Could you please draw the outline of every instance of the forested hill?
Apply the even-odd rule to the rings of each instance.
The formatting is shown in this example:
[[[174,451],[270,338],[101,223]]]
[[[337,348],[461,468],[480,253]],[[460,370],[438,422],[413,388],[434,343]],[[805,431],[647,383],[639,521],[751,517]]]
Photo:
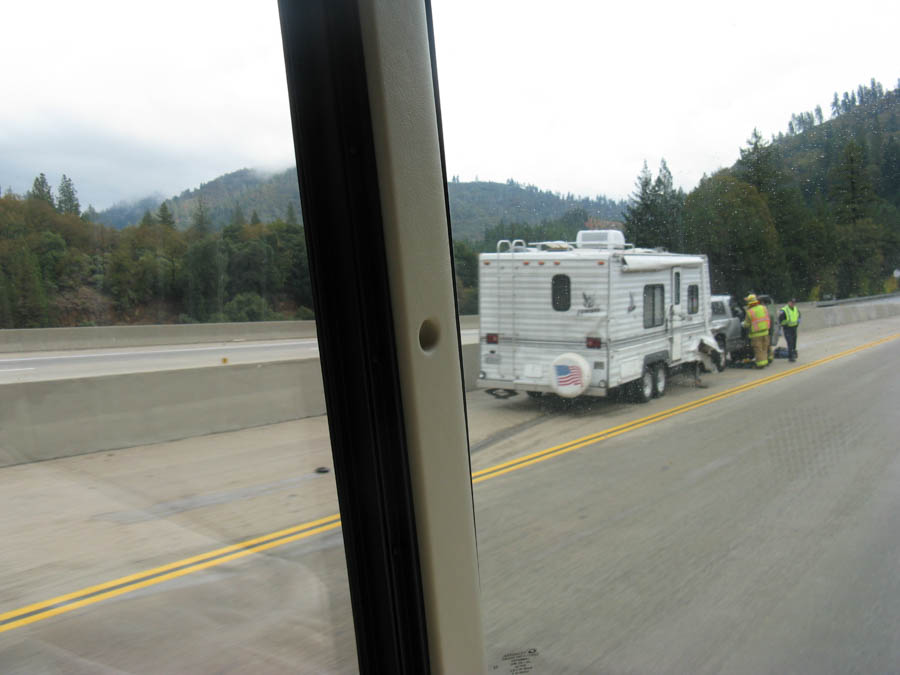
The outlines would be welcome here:
[[[600,196],[593,199],[568,195],[564,196],[548,191],[543,191],[532,185],[524,186],[510,179],[506,183],[482,182],[460,182],[454,178],[449,184],[449,197],[454,239],[480,240],[488,229],[502,222],[534,224],[558,219],[568,212],[581,209],[592,219],[621,221],[626,204]]]
[[[709,257],[713,289],[736,294],[766,291],[782,298],[790,295],[813,300],[829,295],[844,297],[871,295],[898,289],[893,273],[900,265],[900,85],[887,91],[875,81],[833,98],[829,120],[821,109],[792,115],[786,132],[766,141],[755,129],[734,166],[708,175],[688,194],[674,188],[671,174],[663,161],[655,181],[646,166],[638,177],[637,190],[626,210],[624,228],[627,240],[639,246],[654,246],[704,253]]]
[[[574,209],[581,209],[591,218],[602,220],[621,220],[625,204],[599,196],[593,199],[559,194],[541,190],[532,185],[524,186],[510,179],[505,183],[483,182],[461,182],[455,179],[449,185],[451,217],[455,239],[480,240],[486,229],[502,222],[536,224],[546,220],[553,220]],[[265,175],[247,168],[227,174],[167,201],[180,230],[189,227],[201,201],[206,215],[215,228],[220,229],[234,221],[237,214],[250,221],[254,212],[260,221],[290,220],[288,209],[292,209],[297,220],[301,221],[296,171],[292,168],[276,174]],[[162,201],[162,197],[149,197],[133,205],[120,204],[100,213],[97,219],[102,224],[119,229],[139,223],[146,211],[155,211]]]

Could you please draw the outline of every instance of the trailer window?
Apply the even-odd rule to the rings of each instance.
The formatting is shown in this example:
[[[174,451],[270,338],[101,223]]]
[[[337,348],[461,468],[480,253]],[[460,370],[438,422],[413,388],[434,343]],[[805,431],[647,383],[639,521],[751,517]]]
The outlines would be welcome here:
[[[679,306],[680,302],[680,288],[681,276],[680,272],[674,272],[674,288],[673,292],[674,298],[674,304]]]
[[[571,305],[570,278],[566,275],[555,275],[552,279],[552,305],[554,310],[559,311],[568,311]]]
[[[695,314],[699,312],[699,286],[696,284],[691,284],[688,288],[688,314]]]
[[[664,288],[662,284],[653,284],[644,286],[643,297],[643,306],[644,328],[650,328],[663,325],[664,321]]]

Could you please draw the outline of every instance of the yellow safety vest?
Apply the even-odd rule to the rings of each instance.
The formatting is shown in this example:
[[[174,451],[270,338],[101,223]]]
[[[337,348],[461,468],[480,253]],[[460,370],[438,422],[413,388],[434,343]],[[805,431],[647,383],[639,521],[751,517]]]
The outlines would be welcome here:
[[[770,319],[767,311],[764,306],[758,304],[750,307],[747,311],[750,321],[749,338],[759,337],[768,334],[770,326]]]
[[[799,309],[795,307],[793,308],[786,305],[782,309],[785,315],[785,320],[781,322],[783,326],[790,327],[796,327],[799,322]]]

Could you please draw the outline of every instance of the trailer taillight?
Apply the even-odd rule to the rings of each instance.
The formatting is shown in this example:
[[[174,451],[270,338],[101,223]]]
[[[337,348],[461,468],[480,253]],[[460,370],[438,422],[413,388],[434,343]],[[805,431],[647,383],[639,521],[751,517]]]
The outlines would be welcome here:
[[[499,340],[498,334],[494,333],[487,333],[486,336],[486,343],[491,344],[498,344]]]
[[[592,348],[596,349],[602,347],[602,342],[601,338],[597,337],[586,337],[586,348]]]

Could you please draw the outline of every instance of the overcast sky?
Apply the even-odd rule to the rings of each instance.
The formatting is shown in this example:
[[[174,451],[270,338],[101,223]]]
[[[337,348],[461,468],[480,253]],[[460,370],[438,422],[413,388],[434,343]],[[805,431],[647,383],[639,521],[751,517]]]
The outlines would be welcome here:
[[[897,2],[812,3],[802,2],[664,2],[433,0],[448,172],[464,181],[513,179],[557,192],[627,198],[645,159],[654,173],[665,157],[678,186],[691,190],[703,174],[731,164],[755,126],[766,137],[785,130],[791,115],[821,106],[828,118],[831,96],[876,78],[888,89],[896,88],[899,74],[896,30],[900,13]],[[55,187],[63,173],[73,179],[83,207],[105,208],[117,201],[160,193],[168,197],[243,167],[277,170],[294,165],[277,9],[274,2],[188,0],[147,3],[51,0],[4,5],[0,60],[4,67],[0,116],[0,187],[23,193],[41,171]]]

